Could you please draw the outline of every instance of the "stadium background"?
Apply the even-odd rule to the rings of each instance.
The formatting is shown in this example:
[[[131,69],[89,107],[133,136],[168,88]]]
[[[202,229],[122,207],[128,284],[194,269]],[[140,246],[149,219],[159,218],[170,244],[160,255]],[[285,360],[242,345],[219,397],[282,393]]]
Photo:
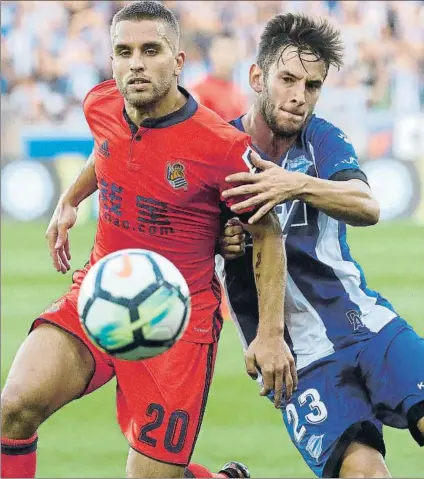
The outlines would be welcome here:
[[[216,108],[224,117],[242,113],[252,97],[247,80],[248,69],[254,58],[256,41],[265,22],[274,14],[286,11],[300,11],[329,17],[340,27],[346,47],[346,65],[340,72],[330,71],[316,112],[344,129],[354,144],[372,186],[382,206],[382,222],[374,228],[348,230],[354,255],[362,262],[371,286],[385,294],[420,333],[424,335],[423,265],[424,181],[424,2],[352,1],[328,1],[217,1],[174,1],[162,2],[177,14],[182,28],[182,45],[188,56],[181,84],[195,91],[200,100],[210,101],[202,96],[204,83],[217,102],[208,105]],[[2,385],[15,353],[35,315],[64,291],[71,278],[54,273],[43,238],[47,221],[63,188],[75,177],[91,150],[92,142],[80,105],[90,87],[111,76],[109,57],[109,22],[113,14],[128,2],[50,1],[6,2],[1,3],[1,135],[2,281]],[[194,459],[216,469],[229,459],[245,460],[256,477],[312,477],[285,432],[279,414],[258,393],[257,387],[243,372],[242,352],[233,325],[227,321],[222,338],[215,380]],[[38,477],[123,477],[126,445],[114,421],[114,387],[112,383],[102,391],[66,407],[40,429]],[[420,477],[424,468],[423,454],[404,431],[386,431],[388,462],[395,476]],[[81,207],[79,221],[71,235],[72,267],[77,268],[85,262],[92,243],[98,199],[94,197]]]

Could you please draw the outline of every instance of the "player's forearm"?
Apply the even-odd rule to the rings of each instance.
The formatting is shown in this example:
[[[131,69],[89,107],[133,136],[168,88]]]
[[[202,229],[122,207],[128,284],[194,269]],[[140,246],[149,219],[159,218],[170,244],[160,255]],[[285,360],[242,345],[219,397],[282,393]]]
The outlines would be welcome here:
[[[92,153],[76,179],[65,191],[62,195],[60,202],[70,204],[71,206],[78,207],[81,202],[95,192],[98,187],[94,164],[94,154]]]
[[[335,219],[343,221],[353,226],[368,226],[378,223],[380,211],[378,202],[375,200],[369,187],[362,180],[337,181],[318,179],[307,175],[303,175],[303,185],[296,198],[322,211]]]
[[[258,334],[273,335],[283,334],[284,328],[284,303],[286,284],[286,277],[287,271],[286,264],[286,255],[284,242],[278,219],[272,212],[253,227],[249,226],[249,230],[252,235],[253,243],[253,265],[258,296],[259,314],[259,319]]]

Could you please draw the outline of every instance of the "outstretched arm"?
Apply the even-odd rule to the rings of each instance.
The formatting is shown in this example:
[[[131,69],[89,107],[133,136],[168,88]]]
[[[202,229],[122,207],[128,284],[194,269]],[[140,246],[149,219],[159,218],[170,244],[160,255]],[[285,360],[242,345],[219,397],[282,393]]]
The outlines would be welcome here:
[[[81,171],[75,180],[67,189],[61,197],[61,201],[69,203],[71,206],[78,207],[81,202],[95,192],[98,188],[94,161],[94,150],[90,155]]]
[[[65,191],[60,198],[51,219],[45,234],[53,264],[56,270],[65,274],[70,268],[70,261],[71,257],[69,243],[68,230],[74,226],[77,218],[77,211],[79,204],[97,190],[97,180],[94,165],[94,152],[92,152],[86,163],[76,179]]]
[[[249,219],[249,223],[255,223],[278,204],[293,200],[300,200],[336,219],[343,221],[353,226],[367,226],[376,224],[379,219],[380,210],[379,205],[373,196],[370,188],[365,182],[359,179],[350,179],[346,181],[338,181],[315,178],[303,173],[287,171],[271,162],[263,160],[255,152],[252,156],[252,163],[263,171],[257,174],[245,173],[239,173],[232,175],[226,180],[230,183],[244,183],[244,184],[223,192],[224,198],[230,198],[249,195],[250,198],[234,205],[231,209],[236,214],[243,209],[255,207],[259,210]]]

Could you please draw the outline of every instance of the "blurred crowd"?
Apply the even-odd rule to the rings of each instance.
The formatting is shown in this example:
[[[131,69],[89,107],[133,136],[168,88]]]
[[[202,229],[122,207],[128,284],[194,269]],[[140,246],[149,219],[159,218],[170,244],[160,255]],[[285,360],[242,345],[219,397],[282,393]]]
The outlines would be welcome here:
[[[297,1],[163,1],[165,5],[173,10],[180,22],[182,34],[182,46],[187,54],[187,62],[180,83],[184,86],[198,90],[206,79],[215,77],[220,81],[231,82],[238,100],[234,104],[234,110],[243,110],[251,95],[248,79],[248,70],[255,57],[257,40],[264,25],[273,15],[286,11],[299,12],[328,17],[341,31],[345,46],[345,66],[339,71],[331,71],[325,85],[324,99],[342,109],[346,102],[365,111],[392,111],[396,113],[414,113],[424,110],[424,1]],[[57,123],[83,121],[81,105],[84,96],[93,85],[111,77],[109,26],[112,16],[129,1],[5,1],[1,3],[1,84],[2,106],[29,124]]]

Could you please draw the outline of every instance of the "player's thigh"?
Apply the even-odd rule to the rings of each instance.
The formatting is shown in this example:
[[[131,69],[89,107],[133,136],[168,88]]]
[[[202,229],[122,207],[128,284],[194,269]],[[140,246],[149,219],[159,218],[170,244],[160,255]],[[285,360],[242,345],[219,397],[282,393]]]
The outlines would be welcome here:
[[[216,344],[198,344],[180,340],[168,351],[157,357],[137,362],[121,361],[117,359],[114,363],[118,385],[117,394],[117,413],[119,424],[131,447],[141,454],[157,461],[175,465],[184,466],[189,463],[202,421],[211,381],[216,354]]]
[[[180,478],[184,477],[184,473],[185,467],[173,464],[169,464],[155,460],[138,452],[131,448],[130,448],[127,461],[126,470],[126,477],[131,478]]]
[[[298,389],[293,395],[290,401],[283,410],[283,418],[292,441],[301,454],[308,465],[318,477],[338,477],[341,461],[343,455],[351,443],[358,439],[384,454],[384,444],[381,431],[381,423],[374,417],[371,405],[360,383],[357,379],[354,367],[344,363],[342,357],[335,352],[332,356],[313,365],[300,372]]]
[[[384,459],[381,453],[375,449],[359,442],[352,442],[343,455],[339,476],[341,478],[387,478],[392,477],[388,469]]]
[[[83,343],[68,333],[48,323],[41,325],[29,334],[19,349],[9,373],[5,388],[5,393],[11,388],[19,387],[21,394],[25,389],[33,392],[35,397],[44,402],[49,398],[53,407],[58,404],[81,393],[93,372],[94,365],[93,358]]]
[[[373,404],[378,415],[385,424],[393,427],[404,428],[409,427],[411,433],[420,445],[424,446],[424,438],[417,425],[424,416],[424,339],[418,336],[412,328],[402,318],[397,318],[383,328],[367,345],[360,357],[360,366]]]
[[[95,351],[94,346],[90,346],[80,326],[74,297],[76,293],[68,293],[38,318],[34,323],[31,331],[19,349],[11,368],[2,395],[2,421],[15,423],[18,428],[20,423],[29,420],[39,423],[62,406],[85,393],[96,376],[98,386],[111,377],[112,366],[103,364],[100,352]]]
[[[93,359],[83,344],[69,334],[51,325],[42,325],[29,334],[17,353],[2,393],[2,421],[4,429],[9,432],[10,428],[21,429],[29,421],[37,426],[53,412],[79,395],[85,389],[93,370]]]

